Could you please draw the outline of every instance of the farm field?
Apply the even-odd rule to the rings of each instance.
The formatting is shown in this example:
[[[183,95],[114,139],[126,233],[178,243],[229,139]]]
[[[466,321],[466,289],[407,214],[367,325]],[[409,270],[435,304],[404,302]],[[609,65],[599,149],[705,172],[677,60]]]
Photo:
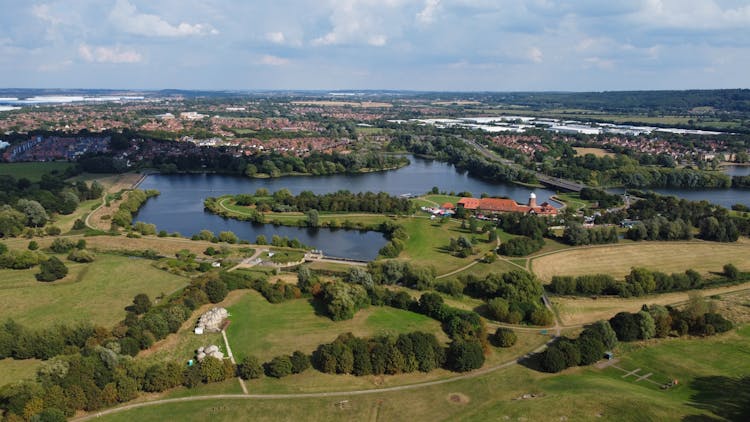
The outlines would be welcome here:
[[[606,156],[613,157],[615,154],[601,148],[574,147],[573,149],[578,153],[576,154],[582,156],[588,154],[592,154],[598,157],[604,157]]]
[[[637,312],[643,304],[654,304],[667,305],[687,301],[690,292],[696,292],[704,296],[712,296],[721,295],[722,300],[726,299],[725,295],[732,292],[747,291],[750,287],[750,282],[739,285],[698,290],[659,294],[632,298],[604,297],[595,298],[570,296],[549,296],[561,320],[564,325],[574,325],[590,323],[603,319],[609,319],[619,312]]]
[[[16,270],[6,269],[0,270],[0,306],[3,318],[12,318],[17,322],[32,327],[45,327],[58,323],[74,323],[80,321],[89,322],[109,328],[125,316],[124,308],[130,304],[137,293],[147,293],[152,299],[162,293],[168,293],[187,284],[187,279],[154,268],[149,261],[99,253],[95,262],[88,264],[73,263],[62,258],[71,272],[64,278],[52,283],[37,282],[34,276],[40,269]]]
[[[684,271],[691,268],[702,273],[713,271],[721,271],[723,264],[732,263],[744,271],[750,270],[750,241],[742,239],[735,243],[725,243],[694,241],[690,242],[646,242],[578,248],[556,252],[532,258],[531,264],[533,272],[543,280],[548,282],[554,275],[576,275],[604,273],[620,278],[629,273],[632,267],[643,267],[667,273]]]
[[[215,399],[162,404],[140,408],[101,417],[104,421],[161,421],[167,416],[176,419],[229,421],[238,419],[267,420],[467,420],[565,420],[680,421],[689,416],[701,421],[709,416],[741,421],[742,400],[747,400],[747,390],[743,390],[739,378],[750,376],[750,367],[744,364],[750,346],[750,325],[722,335],[708,338],[654,340],[645,347],[640,342],[616,351],[621,359],[619,366],[630,369],[641,368],[663,378],[678,378],[681,384],[668,390],[661,390],[651,384],[634,382],[634,378],[622,379],[622,373],[612,368],[581,367],[569,369],[557,375],[539,373],[518,365],[474,378],[456,380],[448,383],[406,390],[359,395],[343,395],[332,397],[293,397],[271,400],[238,397],[219,401]],[[715,394],[719,391],[734,391],[731,395]],[[523,400],[523,394],[535,395]]]
[[[40,180],[42,175],[56,170],[59,171],[63,171],[72,166],[73,164],[66,162],[30,162],[26,163],[0,163],[0,175],[10,175],[17,179],[25,178],[33,182],[36,182]]]

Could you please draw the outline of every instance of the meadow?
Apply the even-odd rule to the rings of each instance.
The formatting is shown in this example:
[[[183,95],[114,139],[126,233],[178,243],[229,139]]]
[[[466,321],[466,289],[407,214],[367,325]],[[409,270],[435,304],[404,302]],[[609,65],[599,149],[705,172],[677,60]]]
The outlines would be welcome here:
[[[36,182],[40,180],[42,175],[53,171],[59,171],[61,172],[72,166],[73,164],[66,162],[27,162],[23,163],[0,163],[0,175],[10,175],[17,179],[25,178],[33,182]]]
[[[667,273],[682,272],[691,268],[701,273],[720,272],[725,264],[732,263],[743,271],[750,270],[750,241],[742,239],[734,243],[726,243],[695,241],[687,242],[645,242],[586,247],[558,251],[531,258],[531,267],[534,273],[543,280],[548,282],[553,275],[577,275],[605,273],[621,279],[634,267],[643,267]]]
[[[661,379],[679,379],[680,385],[664,391],[649,383],[635,382],[633,377],[623,378],[621,372],[613,368],[582,367],[569,369],[558,375],[545,374],[517,365],[476,377],[409,389],[360,395],[344,394],[325,397],[282,397],[271,399],[238,396],[221,400],[210,398],[149,406],[100,417],[107,421],[160,421],[167,417],[171,419],[227,421],[245,419],[264,421],[279,420],[407,420],[411,421],[434,420],[584,420],[658,421],[708,420],[707,416],[722,418],[713,420],[741,420],[739,411],[746,408],[747,390],[742,390],[741,378],[750,376],[750,368],[745,364],[750,348],[750,325],[722,335],[708,338],[658,340],[624,346],[616,351],[621,360],[617,365],[629,369],[641,368],[646,372],[652,372]]]
[[[151,261],[99,253],[95,262],[87,264],[73,263],[60,256],[69,268],[69,274],[63,279],[49,283],[37,282],[33,274],[39,272],[38,268],[23,270],[0,269],[0,307],[3,319],[12,318],[17,322],[32,327],[45,327],[58,323],[89,322],[109,328],[125,316],[125,307],[132,303],[133,297],[139,293],[146,293],[153,299],[162,293],[169,293],[188,284],[186,279],[157,269],[151,266]]]

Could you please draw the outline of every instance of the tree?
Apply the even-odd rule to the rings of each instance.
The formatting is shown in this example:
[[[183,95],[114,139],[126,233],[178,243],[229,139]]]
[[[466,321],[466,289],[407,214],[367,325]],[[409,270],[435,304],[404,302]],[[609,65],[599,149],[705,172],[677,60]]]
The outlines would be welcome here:
[[[15,237],[21,234],[26,222],[26,216],[22,213],[14,209],[7,205],[0,206],[0,237]]]
[[[277,378],[281,378],[292,374],[292,370],[293,366],[290,357],[285,355],[275,357],[269,362],[265,364],[265,372],[268,376]]]
[[[207,383],[223,381],[226,377],[224,366],[221,360],[215,358],[211,356],[206,356],[200,364],[200,373],[203,381]]]
[[[140,315],[145,313],[151,308],[152,304],[150,299],[147,294],[143,293],[139,293],[134,297],[133,302],[133,312]]]
[[[508,301],[502,298],[499,297],[491,299],[487,302],[487,307],[490,318],[499,321],[507,321],[509,313],[509,306]]]
[[[470,341],[456,340],[450,344],[447,354],[447,364],[450,369],[457,372],[465,372],[480,368],[484,363],[484,356],[481,344],[477,341]]]
[[[58,258],[53,256],[47,260],[40,263],[40,273],[36,274],[35,276],[38,281],[51,282],[65,277],[68,273],[68,268]]]
[[[540,366],[544,371],[552,373],[556,373],[566,369],[566,359],[564,354],[557,345],[553,345],[548,348],[542,355],[540,361]]]
[[[26,216],[26,225],[33,227],[40,227],[45,225],[49,218],[43,206],[38,202],[34,200],[20,199],[17,204],[17,208]]]
[[[737,267],[730,263],[723,265],[723,273],[726,278],[733,281],[738,279],[740,274],[740,273]]]
[[[604,344],[599,339],[592,335],[585,335],[578,338],[576,342],[580,353],[580,365],[589,365],[602,359],[605,351]]]
[[[266,236],[262,235],[257,235],[255,243],[258,245],[267,245],[267,241]]]
[[[496,331],[493,337],[494,342],[497,346],[505,348],[511,347],[515,344],[517,340],[517,336],[513,330],[508,328],[503,327],[499,327]]]
[[[246,380],[251,379],[255,379],[260,378],[263,374],[263,370],[261,365],[257,357],[253,356],[247,356],[237,365],[237,375]]]
[[[619,341],[633,341],[638,339],[640,334],[640,328],[633,314],[626,312],[620,312],[608,321],[616,334]]]
[[[232,244],[236,244],[239,240],[239,239],[236,234],[230,231],[223,231],[219,233],[219,241],[228,243]]]
[[[319,214],[317,210],[315,209],[311,209],[306,213],[307,223],[308,227],[312,227],[316,228],[320,226],[319,219]]]
[[[357,285],[340,282],[326,283],[323,289],[322,299],[325,305],[327,313],[335,321],[344,320],[353,318],[355,312],[369,304],[369,298],[365,289],[361,285]]]
[[[638,323],[639,329],[639,339],[646,340],[654,337],[656,333],[656,329],[655,322],[651,315],[646,311],[641,310],[636,315],[636,319]]]
[[[212,279],[207,282],[205,287],[205,291],[211,303],[217,303],[222,301],[228,294],[227,284],[220,280]]]
[[[290,357],[291,362],[292,366],[292,373],[297,374],[303,372],[309,368],[311,364],[310,357],[306,354],[300,351],[295,351]]]

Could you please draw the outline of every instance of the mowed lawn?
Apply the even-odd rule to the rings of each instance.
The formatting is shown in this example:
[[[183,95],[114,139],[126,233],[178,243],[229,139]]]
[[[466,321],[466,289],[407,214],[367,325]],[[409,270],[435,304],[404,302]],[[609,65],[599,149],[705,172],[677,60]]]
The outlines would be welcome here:
[[[187,279],[157,269],[151,266],[151,261],[104,254],[98,254],[95,262],[88,264],[73,263],[61,257],[69,269],[69,273],[64,279],[50,283],[38,282],[33,275],[39,271],[38,267],[27,270],[0,270],[0,306],[2,319],[11,318],[30,327],[44,327],[59,323],[89,322],[109,328],[125,316],[124,308],[131,303],[134,296],[139,293],[146,293],[153,299],[161,293],[169,293],[187,284]]]
[[[464,236],[471,239],[472,235],[465,230],[461,229],[459,225],[452,221],[446,222],[441,224],[436,221],[425,218],[412,218],[402,222],[409,236],[405,243],[405,248],[397,258],[406,260],[417,266],[434,266],[438,275],[450,272],[468,265],[488,251],[494,249],[495,243],[488,243],[488,234],[473,234],[479,241],[475,246],[478,251],[476,255],[465,258],[459,258],[451,255],[447,249],[450,244],[450,239]]]
[[[750,346],[750,325],[716,337],[688,339],[669,339],[623,347],[616,352],[623,360],[617,365],[630,369],[642,368],[641,373],[652,372],[661,378],[678,378],[680,385],[666,391],[650,384],[622,378],[622,373],[613,368],[599,369],[592,367],[571,368],[559,374],[543,374],[518,365],[478,377],[409,390],[361,395],[266,400],[260,399],[206,400],[149,406],[99,418],[106,421],[162,421],[166,419],[193,421],[211,420],[218,421],[251,420],[257,421],[298,420],[350,421],[355,420],[444,421],[506,420],[583,421],[682,421],[689,416],[705,415],[727,417],[725,412],[739,406],[748,393],[737,388],[731,390],[732,380],[750,375],[750,367],[746,364]],[[698,398],[696,394],[712,387],[714,397]],[[535,394],[534,398],[522,399],[523,394]],[[729,380],[728,385],[719,384],[720,380]],[[728,420],[702,418],[688,420]]]
[[[26,163],[0,163],[0,175],[10,175],[17,179],[25,178],[33,182],[40,181],[42,175],[56,170],[61,172],[72,166],[73,164],[66,162],[30,162]]]
[[[326,316],[316,315],[315,310],[309,299],[298,299],[276,304],[269,303],[256,291],[248,291],[241,299],[228,308],[231,323],[226,332],[233,352],[239,359],[248,355],[254,355],[266,361],[280,354],[290,354],[297,349],[310,354],[320,344],[333,341],[339,334],[350,332],[358,336],[370,336],[378,334],[411,332],[419,330],[434,333],[445,340],[438,322],[423,315],[387,307],[370,307],[359,311],[352,320],[334,322]]]
[[[742,238],[739,242],[727,243],[695,241],[691,242],[644,242],[571,249],[538,257],[532,260],[532,271],[544,281],[549,281],[555,275],[578,275],[604,273],[621,279],[634,267],[642,267],[667,273],[682,272],[688,269],[693,269],[705,274],[711,271],[720,272],[725,264],[732,263],[745,272],[750,270],[750,241]]]

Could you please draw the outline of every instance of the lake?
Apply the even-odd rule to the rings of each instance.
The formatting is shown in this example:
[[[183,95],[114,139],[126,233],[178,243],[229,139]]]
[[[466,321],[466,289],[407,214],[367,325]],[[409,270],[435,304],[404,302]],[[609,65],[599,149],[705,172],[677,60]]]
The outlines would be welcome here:
[[[410,157],[411,163],[408,167],[390,171],[352,175],[340,175],[309,177],[289,177],[269,179],[260,179],[214,174],[148,175],[140,185],[140,189],[156,189],[162,193],[158,197],[150,199],[135,216],[133,220],[156,224],[158,229],[190,236],[205,228],[217,234],[221,231],[232,231],[241,238],[253,242],[258,235],[265,235],[268,240],[275,234],[299,239],[302,243],[323,250],[326,255],[368,260],[375,259],[378,251],[387,241],[381,233],[346,230],[313,229],[256,224],[223,218],[204,211],[203,202],[206,197],[216,197],[228,194],[251,193],[260,188],[265,188],[272,192],[285,188],[295,194],[308,190],[318,194],[346,190],[354,192],[386,192],[393,195],[410,194],[422,194],[436,186],[447,192],[468,191],[477,196],[484,192],[494,196],[507,196],[521,203],[526,203],[531,190],[535,193],[539,203],[549,200],[554,191],[536,188],[532,189],[511,184],[499,184],[487,182],[457,171],[452,165],[436,161]]]
[[[411,165],[391,171],[351,175],[340,175],[309,177],[302,176],[267,179],[252,179],[244,177],[214,174],[148,175],[140,186],[141,189],[155,189],[161,191],[161,195],[148,201],[135,217],[135,220],[156,224],[158,229],[190,236],[205,228],[217,234],[221,231],[232,231],[242,239],[253,242],[259,234],[265,235],[268,240],[275,234],[299,239],[302,243],[322,250],[330,256],[369,260],[374,259],[386,240],[381,233],[340,230],[314,229],[255,224],[220,217],[204,211],[203,200],[208,197],[216,197],[228,194],[252,193],[259,188],[265,188],[272,192],[285,188],[295,194],[308,190],[318,194],[346,190],[354,192],[386,192],[393,195],[410,194],[422,194],[437,186],[441,191],[452,192],[469,191],[475,196],[486,193],[492,196],[506,196],[525,204],[531,191],[536,194],[539,203],[549,200],[554,191],[548,189],[528,188],[512,184],[492,183],[469,176],[464,172],[457,171],[454,166],[442,162],[411,157]],[[728,208],[737,203],[750,206],[750,191],[728,189],[715,190],[653,189],[659,193],[677,196],[692,200],[706,200]],[[735,166],[724,170],[731,174],[750,174],[750,167]]]

